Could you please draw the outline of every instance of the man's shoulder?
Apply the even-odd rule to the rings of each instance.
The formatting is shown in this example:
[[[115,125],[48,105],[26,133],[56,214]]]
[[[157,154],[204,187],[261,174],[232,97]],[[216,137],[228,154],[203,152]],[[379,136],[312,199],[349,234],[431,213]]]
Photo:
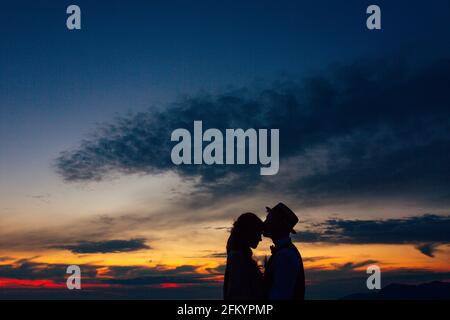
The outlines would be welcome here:
[[[299,264],[299,261],[298,256],[296,250],[298,249],[289,246],[288,247],[284,247],[279,249],[274,255],[274,259],[281,261],[287,261],[293,264]]]

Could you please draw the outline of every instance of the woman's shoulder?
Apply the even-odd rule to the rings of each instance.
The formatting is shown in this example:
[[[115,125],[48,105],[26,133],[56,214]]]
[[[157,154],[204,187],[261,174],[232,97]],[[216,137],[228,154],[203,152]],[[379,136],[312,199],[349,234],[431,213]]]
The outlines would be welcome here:
[[[241,269],[245,266],[246,270],[247,269],[253,270],[255,268],[259,270],[259,269],[256,262],[252,257],[252,256],[247,254],[246,252],[238,251],[230,251],[227,255],[227,264],[235,265],[239,265]]]
[[[246,258],[246,254],[244,252],[237,250],[231,250],[231,251],[227,253],[227,258],[230,259],[242,259]]]

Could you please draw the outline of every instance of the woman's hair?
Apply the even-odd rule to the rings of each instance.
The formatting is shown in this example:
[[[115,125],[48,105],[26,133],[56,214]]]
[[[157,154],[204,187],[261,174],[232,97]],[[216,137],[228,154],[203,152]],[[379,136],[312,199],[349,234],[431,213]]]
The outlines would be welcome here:
[[[227,244],[227,253],[235,250],[247,252],[251,255],[251,250],[248,243],[249,235],[252,235],[256,232],[262,232],[263,226],[263,221],[253,213],[248,212],[240,215],[236,221],[233,224]]]

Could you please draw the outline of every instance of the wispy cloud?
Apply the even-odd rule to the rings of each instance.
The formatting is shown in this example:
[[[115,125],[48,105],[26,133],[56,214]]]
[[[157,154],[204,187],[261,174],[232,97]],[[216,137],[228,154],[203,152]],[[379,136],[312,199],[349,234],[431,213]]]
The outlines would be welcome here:
[[[334,264],[334,265],[336,268],[336,270],[343,271],[354,270],[363,267],[373,264],[379,263],[379,261],[375,260],[363,260],[365,261],[357,262],[348,262],[344,264]]]
[[[416,247],[419,251],[425,255],[430,257],[434,257],[434,255],[439,245],[439,243],[425,243],[421,244],[418,244]]]
[[[67,245],[55,246],[52,248],[59,249],[64,249],[69,250],[74,253],[80,254],[99,253],[110,253],[125,252],[136,251],[146,249],[150,249],[150,246],[145,244],[146,239],[131,239],[129,240],[111,240],[92,242],[94,241],[85,241],[72,245]]]

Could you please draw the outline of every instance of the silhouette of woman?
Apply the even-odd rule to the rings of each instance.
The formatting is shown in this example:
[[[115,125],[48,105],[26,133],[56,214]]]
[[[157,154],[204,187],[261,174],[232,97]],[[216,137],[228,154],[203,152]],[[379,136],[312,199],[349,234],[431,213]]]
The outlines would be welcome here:
[[[255,249],[261,240],[263,228],[263,222],[254,213],[243,213],[234,223],[227,244],[227,261],[224,279],[224,285],[223,289],[224,299],[228,300],[235,299],[263,299],[264,295],[263,288],[263,276],[256,262],[252,257],[252,252],[251,248]]]

